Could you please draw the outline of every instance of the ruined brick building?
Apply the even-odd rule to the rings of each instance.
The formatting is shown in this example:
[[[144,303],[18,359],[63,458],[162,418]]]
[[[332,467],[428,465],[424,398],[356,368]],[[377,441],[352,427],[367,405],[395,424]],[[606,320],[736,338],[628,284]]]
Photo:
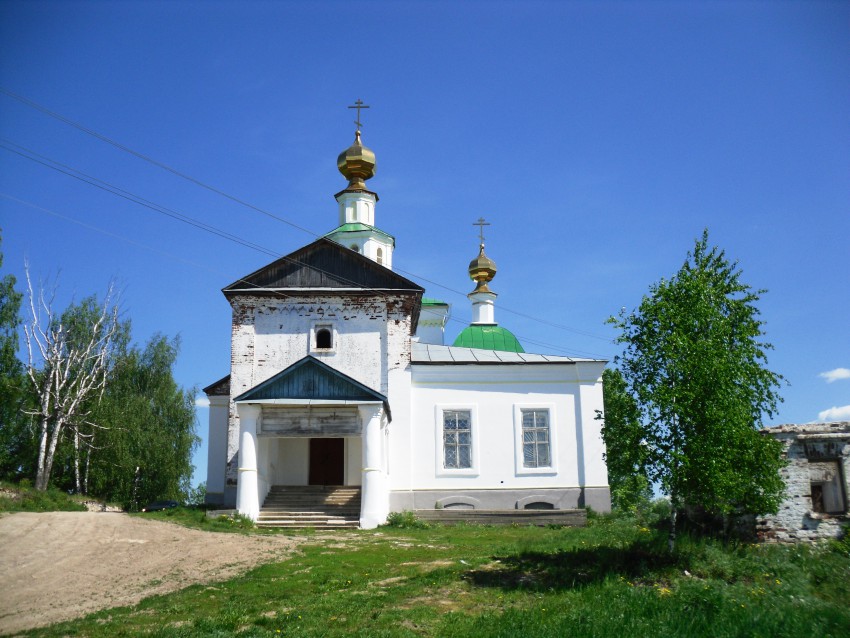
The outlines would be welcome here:
[[[515,336],[495,321],[495,294],[488,286],[496,274],[496,264],[485,255],[483,239],[468,272],[476,286],[470,294],[472,321],[450,346],[442,343],[450,305],[423,296],[424,288],[393,271],[395,239],[375,225],[378,196],[364,184],[374,175],[375,154],[363,144],[358,129],[353,144],[339,155],[338,168],[349,184],[334,196],[338,205],[338,226],[323,237],[223,288],[233,313],[230,375],[204,389],[210,398],[207,501],[236,509],[256,520],[275,493],[297,498],[327,486],[345,486],[348,500],[359,504],[353,522],[368,529],[384,522],[390,511],[464,508],[489,510],[611,508],[598,411],[602,409],[602,361],[526,353]]]
[[[762,539],[780,541],[814,540],[839,537],[850,523],[850,504],[848,500],[850,487],[850,422],[836,422],[793,425],[783,425],[767,428],[762,431],[766,436],[774,436],[783,443],[787,465],[782,471],[786,489],[785,497],[777,515],[765,517],[757,521],[757,532]]]

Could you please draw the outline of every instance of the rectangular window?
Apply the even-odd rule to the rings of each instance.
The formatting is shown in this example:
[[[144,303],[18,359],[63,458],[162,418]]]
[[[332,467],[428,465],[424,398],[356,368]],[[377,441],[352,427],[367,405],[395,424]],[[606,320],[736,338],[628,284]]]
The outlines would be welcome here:
[[[550,444],[549,410],[537,409],[530,410],[522,409],[522,439],[523,467],[530,468],[551,467]]]
[[[460,410],[444,410],[443,415],[443,466],[447,469],[467,469],[472,467],[472,444],[471,415],[470,411]]]
[[[843,486],[842,474],[839,462],[835,461],[821,461],[817,462],[809,462],[809,470],[812,506],[812,511],[820,513],[833,514],[844,514],[847,510],[847,506]]]

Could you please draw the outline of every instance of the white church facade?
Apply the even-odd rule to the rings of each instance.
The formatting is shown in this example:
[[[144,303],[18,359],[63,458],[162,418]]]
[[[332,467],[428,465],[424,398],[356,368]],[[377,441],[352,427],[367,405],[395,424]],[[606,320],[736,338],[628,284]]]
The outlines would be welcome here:
[[[481,243],[479,255],[470,263],[472,320],[450,347],[442,342],[450,306],[423,296],[424,288],[393,271],[395,239],[375,226],[377,197],[364,183],[374,175],[375,155],[362,144],[359,129],[354,144],[340,155],[338,164],[349,185],[335,196],[339,206],[339,226],[325,236],[240,279],[222,290],[232,309],[231,374],[204,389],[210,400],[207,502],[234,509],[256,520],[275,485],[293,492],[313,486],[349,486],[360,490],[359,526],[371,529],[383,523],[391,511],[463,508],[484,510],[571,509],[589,506],[600,512],[611,508],[598,411],[602,411],[602,372],[606,361],[526,353],[515,336],[495,322],[495,294],[487,287],[497,271]]]

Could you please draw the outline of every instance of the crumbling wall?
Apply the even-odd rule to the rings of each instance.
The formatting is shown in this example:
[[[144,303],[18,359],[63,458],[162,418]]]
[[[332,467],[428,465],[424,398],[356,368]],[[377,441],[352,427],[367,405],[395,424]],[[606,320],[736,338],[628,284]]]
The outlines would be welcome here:
[[[783,425],[763,429],[763,434],[775,437],[784,444],[787,464],[782,473],[786,488],[785,498],[777,514],[756,519],[756,532],[760,540],[779,542],[813,541],[821,539],[840,537],[850,523],[848,500],[850,489],[850,422]]]
[[[239,422],[234,403],[232,399],[285,369],[309,354],[318,357],[336,369],[389,397],[389,368],[408,368],[410,359],[410,337],[412,326],[410,300],[402,295],[374,293],[357,295],[288,295],[284,298],[243,295],[230,300],[233,311],[231,355],[230,406],[227,448],[226,483],[233,491],[238,479]],[[334,334],[333,348],[329,351],[317,351],[311,341],[312,332],[316,326],[332,326]]]

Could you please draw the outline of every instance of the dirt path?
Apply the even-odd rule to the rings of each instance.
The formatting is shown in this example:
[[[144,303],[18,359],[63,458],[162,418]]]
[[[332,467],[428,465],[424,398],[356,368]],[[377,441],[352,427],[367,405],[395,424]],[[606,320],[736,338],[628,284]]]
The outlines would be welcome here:
[[[103,608],[133,604],[147,596],[173,591],[195,583],[226,579],[245,571],[258,563],[286,557],[300,541],[291,537],[275,536],[252,536],[198,531],[171,524],[114,513],[55,512],[42,514],[20,513],[0,517],[0,633],[7,634],[80,616]]]

